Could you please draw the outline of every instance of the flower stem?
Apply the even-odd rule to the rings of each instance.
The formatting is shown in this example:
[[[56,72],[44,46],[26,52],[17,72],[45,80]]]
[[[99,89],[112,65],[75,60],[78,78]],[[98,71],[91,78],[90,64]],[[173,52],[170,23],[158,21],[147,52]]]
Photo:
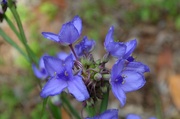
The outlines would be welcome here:
[[[108,88],[106,93],[103,94],[103,98],[101,102],[101,104],[99,112],[101,113],[105,111],[106,110],[107,110],[108,103],[109,93],[109,88]]]
[[[76,109],[73,108],[69,101],[66,97],[66,95],[62,94],[61,95],[62,104],[64,104],[72,114],[76,119],[81,119],[81,116],[80,118],[78,111],[77,113]]]
[[[69,46],[74,55],[76,59],[77,61],[78,59],[78,58],[76,54],[72,45],[71,43]]]
[[[92,117],[96,115],[96,111],[94,107],[95,106],[87,106],[86,108],[86,112],[87,112],[89,117]]]
[[[9,8],[13,15],[15,19],[19,30],[20,38],[19,40],[22,42],[26,50],[30,60],[30,63],[34,63],[33,62],[37,63],[38,61],[36,57],[36,54],[35,56],[32,50],[31,50],[27,43],[27,41],[23,28],[19,15],[17,11],[16,10],[15,6],[13,4],[12,0],[9,0],[8,3]],[[17,32],[14,33],[18,36],[18,34],[16,34]]]

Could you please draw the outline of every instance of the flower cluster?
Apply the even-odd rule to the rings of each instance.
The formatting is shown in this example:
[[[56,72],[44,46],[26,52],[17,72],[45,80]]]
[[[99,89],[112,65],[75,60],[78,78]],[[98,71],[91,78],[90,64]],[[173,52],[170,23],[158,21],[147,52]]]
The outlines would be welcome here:
[[[56,57],[48,56],[49,55],[44,56],[40,59],[39,70],[35,65],[33,68],[35,74],[38,78],[43,79],[49,77],[47,82],[42,89],[40,94],[42,98],[47,98],[45,97],[61,94],[62,91],[68,90],[68,93],[72,94],[78,101],[83,101],[84,106],[90,106],[94,105],[97,100],[102,100],[103,94],[105,94],[110,88],[114,95],[120,102],[123,107],[126,102],[126,93],[137,90],[144,86],[145,82],[144,73],[149,71],[149,67],[142,63],[137,61],[133,58],[132,53],[137,45],[137,40],[131,40],[127,42],[115,42],[113,38],[114,28],[115,27],[111,26],[106,36],[104,44],[105,49],[107,52],[103,57],[103,58],[95,61],[91,52],[95,45],[95,41],[91,39],[90,41],[86,35],[79,43],[74,44],[79,38],[81,34],[82,30],[82,21],[79,16],[75,16],[72,20],[62,25],[61,31],[57,34],[49,32],[42,32],[42,34],[45,38],[56,42],[62,45],[69,46],[71,50],[71,53],[59,53]],[[106,68],[106,64],[109,60],[112,55],[116,60],[114,64],[111,69]],[[106,112],[110,112],[114,113],[111,116],[115,119],[118,111],[116,110],[110,110]],[[102,114],[106,116],[106,113]]]

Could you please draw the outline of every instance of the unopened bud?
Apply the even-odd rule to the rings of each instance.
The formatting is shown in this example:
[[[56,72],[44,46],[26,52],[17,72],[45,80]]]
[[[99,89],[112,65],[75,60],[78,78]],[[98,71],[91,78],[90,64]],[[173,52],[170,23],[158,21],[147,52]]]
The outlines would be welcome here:
[[[102,86],[104,87],[101,87],[101,91],[104,93],[106,93],[108,88],[106,86]]]
[[[94,102],[92,98],[90,98],[90,99],[86,101],[87,106],[91,106],[94,105]]]
[[[110,57],[109,53],[108,53],[104,55],[102,61],[102,63],[107,63],[109,61]]]
[[[109,80],[110,78],[110,74],[105,74],[103,75],[102,76],[104,80]]]
[[[100,73],[96,73],[94,76],[94,80],[99,81],[101,80],[102,76]]]

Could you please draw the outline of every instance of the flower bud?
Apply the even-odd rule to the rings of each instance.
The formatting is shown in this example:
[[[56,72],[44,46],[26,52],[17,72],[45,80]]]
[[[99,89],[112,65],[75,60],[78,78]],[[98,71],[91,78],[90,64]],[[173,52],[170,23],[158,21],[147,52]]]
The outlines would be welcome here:
[[[102,61],[102,63],[107,63],[109,61],[110,57],[109,53],[108,53],[104,55]]]
[[[90,106],[94,105],[94,102],[92,98],[91,98],[86,101],[87,107]]]
[[[102,76],[100,73],[96,73],[94,76],[94,80],[99,81],[101,80]]]
[[[102,76],[104,80],[109,80],[110,78],[110,74],[103,74]]]
[[[104,93],[106,93],[108,89],[108,87],[104,86],[102,88],[101,86],[101,91]]]

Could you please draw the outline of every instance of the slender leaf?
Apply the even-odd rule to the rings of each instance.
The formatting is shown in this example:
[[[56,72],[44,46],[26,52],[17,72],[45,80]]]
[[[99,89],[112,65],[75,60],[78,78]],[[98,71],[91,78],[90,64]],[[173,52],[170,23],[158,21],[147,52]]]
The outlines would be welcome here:
[[[61,96],[62,104],[66,106],[73,116],[77,119],[81,119],[80,115],[79,114],[75,108],[73,108],[66,96],[67,95],[61,94]]]
[[[29,59],[22,49],[7,35],[0,27],[0,34],[4,39],[6,42],[7,42],[16,49],[17,49],[18,52],[23,55],[26,60],[29,61]]]
[[[61,110],[61,109],[57,107],[59,106],[55,106],[50,100],[49,102],[49,106],[51,111],[54,118],[55,119],[62,119]]]
[[[18,12],[17,12],[15,7],[12,2],[12,0],[10,0],[8,1],[8,5],[10,9],[10,10],[12,13],[16,21],[20,34],[20,37],[22,38],[19,39],[23,44],[26,49],[28,55],[31,63],[33,63],[33,62],[37,63],[38,61],[36,57],[36,54],[35,56],[32,50],[31,50],[27,43],[27,41],[23,28],[20,18]]]
[[[10,27],[19,39],[21,39],[21,37],[18,31],[11,20],[6,16],[6,15],[5,13],[4,17],[6,21]]]

